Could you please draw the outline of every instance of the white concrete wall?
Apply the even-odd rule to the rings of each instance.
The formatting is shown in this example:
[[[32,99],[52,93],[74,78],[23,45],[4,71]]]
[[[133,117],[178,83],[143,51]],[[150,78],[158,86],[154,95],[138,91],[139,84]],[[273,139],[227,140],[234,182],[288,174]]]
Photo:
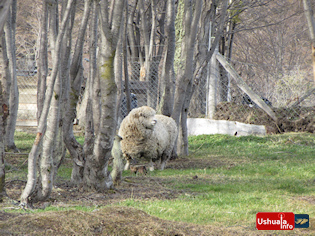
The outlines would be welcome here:
[[[265,126],[261,125],[256,125],[246,124],[234,121],[218,120],[213,120],[202,118],[189,118],[187,122],[188,130],[188,136],[196,135],[209,134],[226,134],[239,136],[254,135],[266,135],[266,131]]]

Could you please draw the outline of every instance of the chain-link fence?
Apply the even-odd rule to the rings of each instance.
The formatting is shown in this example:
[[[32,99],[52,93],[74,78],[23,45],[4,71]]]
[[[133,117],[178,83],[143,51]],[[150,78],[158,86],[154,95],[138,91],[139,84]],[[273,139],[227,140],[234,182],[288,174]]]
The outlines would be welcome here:
[[[315,104],[314,83],[310,74],[297,70],[286,75],[277,78],[255,79],[255,76],[241,76],[249,87],[274,111],[276,115],[283,122],[276,125],[271,132],[287,130],[288,127],[278,127],[282,125],[290,126],[290,131],[309,131],[314,132],[314,110]],[[251,98],[239,88],[235,81],[224,69],[219,66],[215,69],[217,74],[214,101],[216,109],[213,115],[213,119],[230,120],[253,124],[262,124],[267,125],[273,122],[269,116],[253,102]],[[129,59],[128,68],[129,86],[131,94],[131,108],[147,105],[157,109],[162,94],[160,74],[161,69],[160,56],[155,59],[151,60],[149,66],[150,68],[147,73],[144,68],[145,63],[141,64],[139,58],[133,58]],[[36,86],[37,80],[36,71],[36,67],[30,66],[31,62],[24,62],[20,61],[18,65],[18,83],[20,98],[18,117],[18,125],[23,125],[31,123],[36,124]],[[206,73],[196,82],[193,96],[191,100],[189,112],[189,117],[207,117],[207,110],[209,106],[207,99],[209,89],[208,84],[214,77],[208,77],[209,73]],[[121,109],[121,119],[127,114],[127,98],[123,94]],[[245,69],[244,72],[250,74]],[[240,62],[236,62],[244,66]]]
[[[19,93],[19,102],[18,115],[17,126],[32,126],[36,125],[37,98],[37,68],[35,65],[35,60],[28,58],[19,58],[17,61],[17,82]]]
[[[248,76],[241,76],[244,81],[250,89],[259,96],[273,111],[278,119],[278,122],[274,122],[250,97],[250,96],[242,91],[234,79],[219,65],[215,68],[211,70],[216,70],[217,78],[208,77],[209,73],[197,81],[195,91],[191,101],[190,112],[190,117],[206,117],[208,105],[207,103],[208,85],[209,81],[216,79],[215,88],[216,88],[214,100],[216,107],[215,113],[213,119],[238,121],[251,124],[259,124],[266,125],[268,131],[272,133],[287,131],[303,131],[314,132],[315,128],[314,120],[315,120],[315,89],[312,73],[308,73],[296,70],[284,75],[266,78],[262,79]],[[244,69],[245,65],[239,62],[231,62],[231,64],[241,67],[244,74],[251,74]]]

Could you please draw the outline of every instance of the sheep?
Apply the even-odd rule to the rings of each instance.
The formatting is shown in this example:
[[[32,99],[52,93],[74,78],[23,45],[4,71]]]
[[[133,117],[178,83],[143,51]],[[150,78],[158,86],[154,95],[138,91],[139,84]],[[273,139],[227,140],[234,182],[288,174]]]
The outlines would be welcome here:
[[[165,168],[166,163],[170,158],[174,147],[178,132],[178,129],[176,123],[172,118],[162,115],[156,115],[156,111],[150,107],[145,106],[134,109],[125,117],[120,126],[118,135],[122,137],[121,144],[121,148],[124,158],[128,161],[124,170],[128,169],[130,160],[141,158],[150,161],[150,171],[154,170],[153,162],[159,161],[161,171]]]

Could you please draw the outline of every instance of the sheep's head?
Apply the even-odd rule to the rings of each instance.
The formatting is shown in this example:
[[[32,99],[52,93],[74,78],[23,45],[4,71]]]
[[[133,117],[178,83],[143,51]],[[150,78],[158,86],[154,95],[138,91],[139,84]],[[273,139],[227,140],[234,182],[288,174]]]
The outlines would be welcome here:
[[[145,129],[153,129],[157,121],[155,117],[156,112],[155,111],[155,110],[150,107],[146,106],[143,106],[132,110],[132,114],[135,119],[138,119],[139,123],[141,123]]]

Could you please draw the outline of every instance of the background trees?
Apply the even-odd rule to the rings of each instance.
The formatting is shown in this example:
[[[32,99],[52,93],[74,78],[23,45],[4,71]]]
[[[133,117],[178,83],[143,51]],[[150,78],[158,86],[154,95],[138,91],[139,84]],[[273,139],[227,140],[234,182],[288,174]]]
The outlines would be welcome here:
[[[0,202],[1,202],[5,193],[5,174],[4,153],[5,149],[4,148],[4,144],[5,126],[7,115],[8,108],[7,101],[4,100],[4,96],[5,92],[2,85],[3,80],[1,80],[0,83]],[[8,14],[10,10],[11,1],[9,0],[2,0],[4,1],[0,1],[0,37],[2,37],[3,31],[4,26],[7,19]],[[0,73],[3,74],[5,73],[4,68],[5,62],[4,64],[3,51],[3,41],[2,41],[0,49],[0,56],[1,60],[0,61],[1,64],[0,69],[1,67]]]
[[[207,94],[212,104],[212,113],[217,103],[234,101],[242,97],[243,91],[233,91],[231,78],[224,69],[217,64],[213,55],[215,51],[220,52],[235,68],[240,75],[255,92],[268,98],[277,106],[281,99],[274,96],[275,88],[283,88],[282,84],[286,83],[288,76],[309,73],[306,45],[308,41],[302,5],[287,1],[199,0],[193,1],[123,0],[107,1],[85,0],[39,1],[35,4],[29,4],[24,8],[20,1],[16,8],[23,14],[18,14],[15,38],[20,58],[36,58],[37,74],[37,116],[38,122],[37,137],[29,157],[29,171],[28,182],[20,200],[25,204],[47,198],[52,188],[55,174],[63,159],[66,147],[73,159],[72,183],[82,184],[87,190],[91,189],[100,191],[111,187],[112,181],[108,171],[108,162],[119,115],[120,104],[124,96],[130,110],[131,103],[130,90],[138,96],[138,105],[149,105],[166,115],[172,116],[181,127],[177,150],[179,154],[188,154],[186,119],[191,113],[195,116],[205,115],[205,106]],[[18,97],[14,63],[14,7],[13,3],[9,22],[6,27],[12,27],[5,39],[10,42],[10,72],[13,76],[11,86],[2,76],[4,91],[9,92],[16,101]],[[78,143],[74,136],[72,123],[78,117],[77,111],[79,105],[86,115],[79,121],[85,124],[85,142],[83,146]],[[14,144],[12,133],[13,128],[9,128],[5,140],[9,146]],[[10,101],[11,116],[14,117],[14,100]],[[85,98],[85,106],[79,104],[83,93]],[[8,95],[4,94],[4,99],[9,99]],[[209,64],[211,57],[215,62]],[[6,39],[12,34],[12,39]]]

